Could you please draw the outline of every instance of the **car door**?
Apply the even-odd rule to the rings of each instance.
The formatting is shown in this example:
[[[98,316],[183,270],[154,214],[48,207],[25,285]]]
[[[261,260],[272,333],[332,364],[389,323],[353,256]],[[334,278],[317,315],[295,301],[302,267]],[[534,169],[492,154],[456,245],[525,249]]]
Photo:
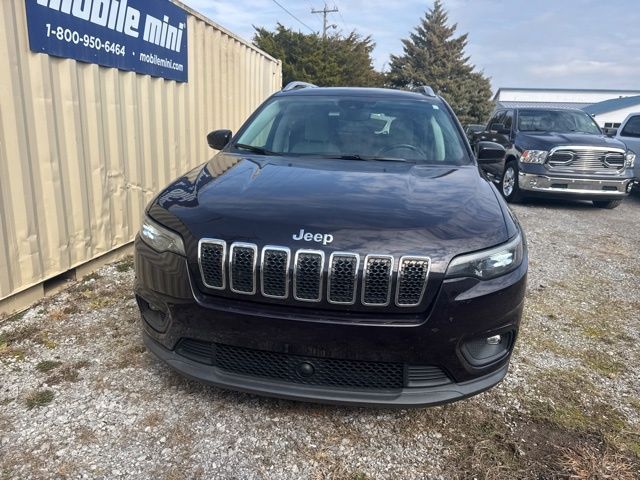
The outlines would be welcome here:
[[[640,179],[640,113],[630,115],[621,126],[616,137],[623,142],[624,142],[628,149],[634,152],[637,156],[635,164],[635,176]]]

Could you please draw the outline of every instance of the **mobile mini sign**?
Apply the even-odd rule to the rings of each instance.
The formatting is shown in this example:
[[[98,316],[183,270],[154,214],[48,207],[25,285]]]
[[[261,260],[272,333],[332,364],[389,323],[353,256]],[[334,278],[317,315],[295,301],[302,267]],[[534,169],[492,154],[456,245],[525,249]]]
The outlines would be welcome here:
[[[184,10],[167,0],[25,0],[30,47],[32,51],[57,56],[184,82],[188,80],[187,14]]]

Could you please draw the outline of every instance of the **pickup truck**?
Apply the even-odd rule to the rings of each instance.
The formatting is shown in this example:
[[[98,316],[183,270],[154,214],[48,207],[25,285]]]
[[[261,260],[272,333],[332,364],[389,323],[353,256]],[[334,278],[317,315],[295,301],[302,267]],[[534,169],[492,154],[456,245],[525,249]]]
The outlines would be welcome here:
[[[484,131],[474,135],[472,142],[476,151],[479,142],[490,141],[500,144],[508,151],[503,159],[490,163],[482,162],[481,167],[487,177],[496,183],[508,202],[519,202],[527,197],[542,196],[557,198],[591,200],[596,207],[612,209],[618,206],[623,198],[627,196],[633,187],[635,176],[634,171],[635,153],[619,140],[605,136],[593,119],[582,110],[539,108],[516,108],[512,109],[500,109],[495,112]]]

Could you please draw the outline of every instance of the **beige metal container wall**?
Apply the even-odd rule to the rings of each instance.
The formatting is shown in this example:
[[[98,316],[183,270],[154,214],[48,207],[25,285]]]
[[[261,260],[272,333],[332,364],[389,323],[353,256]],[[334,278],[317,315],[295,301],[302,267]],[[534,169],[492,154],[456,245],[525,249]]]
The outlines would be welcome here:
[[[156,192],[178,175],[206,161],[213,153],[206,144],[206,133],[217,128],[236,128],[269,95],[282,86],[280,62],[185,6],[178,4],[188,12],[188,84],[31,52],[29,48],[24,0],[1,0],[0,5],[0,206],[0,314],[18,308],[42,295],[44,291],[44,281],[80,266],[130,243],[136,234],[144,207]]]

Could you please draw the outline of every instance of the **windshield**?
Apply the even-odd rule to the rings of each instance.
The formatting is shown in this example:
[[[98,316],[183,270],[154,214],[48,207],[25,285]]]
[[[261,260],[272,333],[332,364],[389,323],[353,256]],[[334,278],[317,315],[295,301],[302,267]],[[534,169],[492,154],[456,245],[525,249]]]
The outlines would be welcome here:
[[[471,163],[459,134],[449,114],[437,105],[427,100],[402,100],[398,99],[308,96],[276,97],[269,101],[244,129],[235,142],[234,148],[277,155],[304,156],[358,160],[387,160],[408,161],[424,164],[437,164],[458,165]]]
[[[600,129],[590,116],[583,112],[567,110],[520,110],[518,114],[518,130],[528,132],[536,131],[566,133],[575,132],[591,134],[601,134]]]

